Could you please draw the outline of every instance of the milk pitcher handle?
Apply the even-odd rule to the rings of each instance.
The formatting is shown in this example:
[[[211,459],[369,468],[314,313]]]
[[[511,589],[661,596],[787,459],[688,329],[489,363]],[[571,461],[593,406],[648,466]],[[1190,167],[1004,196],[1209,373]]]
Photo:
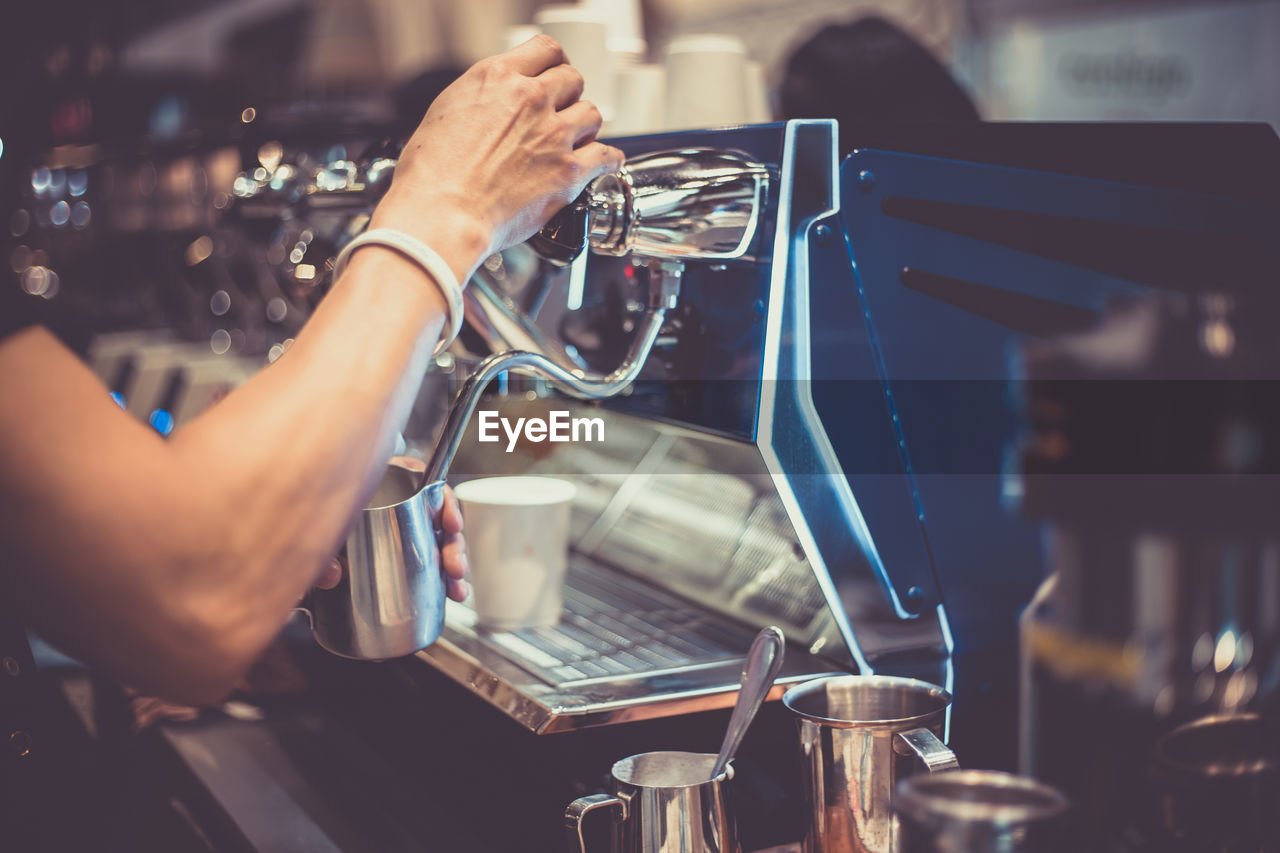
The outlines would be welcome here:
[[[943,770],[958,769],[959,765],[954,752],[931,730],[924,727],[898,733],[894,739],[894,751],[901,755],[914,755],[921,763],[927,772],[931,773]]]
[[[567,807],[565,815],[565,823],[566,829],[569,833],[571,843],[576,837],[579,853],[586,853],[586,844],[582,828],[582,819],[589,811],[617,806],[619,813],[616,820],[620,821],[626,819],[626,805],[624,801],[616,796],[605,794],[596,794],[578,798]]]

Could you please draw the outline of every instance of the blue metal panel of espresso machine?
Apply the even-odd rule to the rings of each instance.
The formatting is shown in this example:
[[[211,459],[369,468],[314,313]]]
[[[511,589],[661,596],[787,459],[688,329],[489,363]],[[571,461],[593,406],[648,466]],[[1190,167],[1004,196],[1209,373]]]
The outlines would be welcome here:
[[[945,618],[913,509],[909,485],[901,467],[867,480],[852,463],[843,471],[831,448],[838,434],[863,453],[894,445],[891,420],[881,404],[823,421],[814,408],[814,379],[866,377],[856,390],[876,402],[880,396],[873,359],[865,349],[842,347],[862,324],[860,309],[814,318],[816,294],[829,291],[856,298],[849,256],[841,235],[836,127],[832,121],[793,121],[785,124],[627,138],[614,142],[628,154],[698,147],[729,149],[770,166],[771,186],[755,239],[744,257],[721,263],[688,262],[673,345],[654,353],[632,395],[605,403],[606,407],[716,433],[755,444],[796,531],[797,546],[810,561],[845,644],[844,654],[829,645],[822,649],[860,671],[910,675],[951,686],[950,647]],[[627,274],[627,262],[592,256],[586,276],[588,294],[608,291],[609,278]],[[881,520],[873,536],[863,519],[864,487]],[[837,348],[827,363],[827,347],[812,343],[814,335],[830,335]],[[881,549],[894,556],[894,578],[887,577]],[[915,596],[909,609],[899,588]]]
[[[745,258],[724,264],[690,264],[685,281],[686,322],[699,324],[699,350],[662,354],[631,397],[607,405],[746,440],[760,447],[814,564],[859,670],[919,675],[951,686],[951,665],[930,656],[973,656],[959,674],[957,704],[984,692],[986,679],[1004,679],[996,690],[1011,691],[1017,615],[1043,576],[1036,525],[1012,513],[1001,474],[1017,426],[1010,395],[1011,355],[1027,339],[1066,333],[1090,325],[1111,300],[1157,288],[1192,293],[1241,284],[1276,260],[1256,256],[1261,233],[1275,224],[1274,204],[1240,191],[1222,195],[1156,186],[1148,173],[1142,185],[1077,175],[870,149],[856,150],[836,168],[832,122],[795,123],[619,139],[626,153],[699,146],[737,149],[777,170],[756,243]],[[1239,127],[1170,129],[1110,127],[988,126],[984,133],[1038,142],[1049,157],[1063,157],[1061,139],[1129,144],[1125,157],[1099,157],[1108,178],[1126,174],[1152,138],[1230,143]],[[607,259],[592,258],[588,286],[609,270]],[[1013,704],[1007,694],[999,700],[1011,726]],[[1019,143],[1014,160],[1034,160]]]
[[[1276,221],[1275,206],[1254,200],[875,150],[855,150],[841,166],[841,223],[848,256],[819,249],[812,271],[814,398],[899,598],[912,613],[934,606],[933,592],[940,589],[954,634],[961,692],[984,688],[973,680],[1000,676],[1002,667],[965,666],[965,656],[991,653],[1006,661],[1016,643],[1016,616],[1042,576],[1040,549],[1035,525],[1010,511],[1018,495],[1005,493],[1001,472],[1017,426],[1010,382],[1016,348],[1027,339],[1069,333],[1093,323],[1109,301],[1157,288],[1188,293],[1255,287],[1259,269],[1276,269],[1276,253],[1258,255]]]

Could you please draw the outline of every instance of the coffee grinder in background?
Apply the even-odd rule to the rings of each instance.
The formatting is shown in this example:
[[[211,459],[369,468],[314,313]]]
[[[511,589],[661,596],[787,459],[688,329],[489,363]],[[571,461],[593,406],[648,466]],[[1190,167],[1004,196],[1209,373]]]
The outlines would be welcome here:
[[[1207,294],[1136,301],[1111,311],[1095,330],[1025,346],[1020,401],[1025,431],[1007,491],[1028,515],[1046,520],[1045,551],[1050,574],[1022,618],[1021,770],[1062,789],[1075,803],[1081,850],[1246,853],[1280,849],[1280,453],[1280,345],[1273,328],[1280,300]]]

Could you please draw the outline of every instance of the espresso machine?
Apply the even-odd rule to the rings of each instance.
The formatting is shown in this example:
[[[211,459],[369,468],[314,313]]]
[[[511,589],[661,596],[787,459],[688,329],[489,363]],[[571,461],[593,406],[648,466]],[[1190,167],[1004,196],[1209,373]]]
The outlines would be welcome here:
[[[809,269],[816,255],[847,258],[838,218],[840,189],[835,125],[827,120],[614,141],[629,157],[624,179],[607,175],[529,243],[566,279],[585,281],[586,295],[619,308],[595,321],[611,341],[631,342],[621,360],[607,346],[591,365],[578,347],[543,331],[493,278],[503,259],[483,265],[467,294],[466,313],[477,355],[523,349],[534,356],[503,366],[515,373],[550,363],[555,384],[582,398],[595,377],[617,383],[608,400],[556,401],[572,413],[603,418],[608,441],[500,456],[479,442],[467,418],[479,397],[451,412],[442,441],[455,449],[454,477],[509,473],[554,474],[576,483],[566,614],[557,627],[506,632],[479,631],[469,606],[449,604],[442,638],[418,656],[465,686],[533,732],[549,733],[729,706],[752,630],[771,623],[785,627],[793,650],[775,689],[829,671],[886,672],[952,684],[946,614],[931,578],[919,573],[892,579],[847,480],[839,476],[829,430],[814,409],[809,320]],[[236,179],[241,215],[347,216],[343,226],[313,233],[354,234],[394,168],[393,157],[328,164],[307,175],[283,161]],[[486,402],[510,418],[546,405],[536,386],[519,395],[498,381],[499,394]],[[326,273],[301,251],[289,259],[309,277]]]
[[[552,732],[729,706],[753,631],[772,623],[784,627],[792,650],[775,689],[831,671],[893,672],[949,685],[951,677],[945,613],[936,600],[911,613],[891,583],[847,481],[837,477],[829,430],[813,410],[807,319],[809,265],[819,244],[841,252],[835,127],[829,122],[793,122],[786,125],[620,140],[636,182],[661,188],[647,196],[637,190],[638,227],[627,240],[615,179],[598,180],[582,203],[586,209],[556,219],[533,244],[546,255],[580,238],[587,292],[621,289],[621,304],[644,302],[643,280],[659,258],[679,259],[680,294],[632,388],[600,404],[567,403],[571,413],[604,417],[607,443],[563,445],[537,458],[502,460],[467,434],[453,466],[456,475],[492,474],[495,461],[506,471],[564,476],[577,484],[566,614],[558,627],[497,634],[476,629],[466,605],[451,608],[443,637],[420,656],[462,684],[485,684],[484,698],[535,732]],[[508,395],[496,408],[509,417],[545,404]],[[755,190],[732,199],[729,173],[740,177],[751,163]]]
[[[485,261],[465,294],[467,326],[454,348],[438,357],[404,437],[424,457],[443,431],[452,454],[451,480],[505,474],[550,474],[576,483],[564,617],[554,628],[486,631],[467,604],[448,603],[440,639],[396,667],[397,677],[447,699],[440,708],[406,699],[370,703],[364,736],[413,772],[436,761],[477,790],[432,790],[433,809],[483,827],[495,848],[557,848],[564,802],[597,791],[611,762],[644,749],[714,749],[752,636],[766,624],[783,628],[789,651],[770,698],[816,676],[855,673],[919,678],[955,694],[947,727],[961,766],[1013,768],[1019,706],[1023,719],[1022,770],[1053,784],[1086,809],[1091,781],[1122,764],[1142,778],[1178,779],[1142,789],[1181,802],[1200,783],[1181,756],[1219,716],[1245,717],[1245,754],[1195,759],[1212,768],[1262,762],[1242,783],[1268,797],[1268,752],[1249,743],[1275,735],[1275,559],[1265,490],[1249,500],[1243,562],[1219,559],[1211,587],[1259,603],[1256,612],[1172,617],[1158,606],[1170,551],[1138,528],[1079,521],[1090,494],[1036,490],[1037,475],[1074,472],[1018,467],[1045,458],[1015,447],[1051,448],[1036,389],[1021,378],[1069,359],[1031,356],[1035,341],[1059,343],[1075,359],[1125,354],[1105,336],[1071,338],[1098,324],[1118,299],[1174,295],[1191,305],[1181,322],[1201,348],[1246,331],[1223,318],[1245,311],[1264,324],[1275,303],[1258,297],[1274,279],[1280,145],[1270,128],[1243,126],[1018,125],[837,127],[824,120],[612,139],[628,155],[637,184],[607,176],[533,241]],[[372,135],[363,144],[284,146],[256,138],[216,220],[233,256],[210,255],[216,264],[248,263],[263,293],[288,305],[275,346],[325,291],[335,255],[362,228],[394,171],[396,148]],[[743,825],[744,850],[799,838],[795,723],[770,702],[747,740],[735,789],[768,827]],[[607,441],[496,448],[447,406],[484,359],[517,349],[555,366],[559,384],[510,364],[492,375],[484,405],[511,419],[555,409],[602,420]],[[1078,420],[1097,446],[1125,453],[1147,440],[1092,402]],[[1111,661],[1142,688],[1124,695],[1063,674],[1061,660]],[[1050,569],[1057,573],[1026,612],[1036,626],[1019,699],[1017,618]],[[554,389],[625,379],[606,400]],[[1270,438],[1259,456],[1232,476],[1275,474]],[[507,800],[507,821],[484,820],[490,799]],[[1167,649],[1203,665],[1189,681]],[[1095,358],[1075,379],[1107,377]],[[1205,587],[1186,563],[1188,597]],[[1136,846],[1080,849],[1161,849],[1145,836]],[[1151,804],[1125,801],[1118,808],[1129,816]],[[1190,528],[1206,515],[1162,521]],[[456,744],[432,737],[447,724]],[[1140,553],[1124,573],[1106,570]]]
[[[660,214],[640,239],[628,239],[626,187],[605,178],[531,242],[579,291],[623,307],[610,337],[636,336],[655,258],[679,258],[680,292],[631,388],[605,402],[563,404],[605,420],[609,442],[499,458],[468,435],[459,442],[455,474],[549,473],[578,483],[566,617],[555,628],[493,633],[478,628],[467,606],[450,604],[443,637],[418,657],[532,732],[547,734],[687,714],[727,706],[751,628],[783,624],[795,648],[776,690],[829,671],[912,676],[955,690],[961,764],[999,766],[990,731],[1022,710],[1021,770],[1060,787],[1077,803],[1081,850],[1257,850],[1275,790],[1275,545],[1269,541],[1274,413],[1263,401],[1273,369],[1263,331],[1277,305],[1266,284],[1280,266],[1266,236],[1278,221],[1275,203],[1246,182],[1177,175],[1144,157],[1152,140],[1191,156],[1220,145],[1236,149],[1256,175],[1275,175],[1276,138],[1251,127],[985,127],[930,144],[900,128],[854,129],[855,151],[841,163],[834,126],[822,121],[618,140],[637,169],[667,168]],[[1245,478],[1242,484],[1126,494],[1142,466],[1105,467],[1169,433],[1159,423],[1182,412],[1138,392],[1127,409],[1106,395],[1056,399],[1062,386],[1044,364],[1074,364],[1065,387],[1108,388],[1107,358],[1125,363],[1125,378],[1233,388],[1194,396],[1201,416],[1222,421],[1233,451],[1206,445],[1202,431],[1163,452],[1169,471]],[[467,310],[493,351],[514,346],[493,317],[556,358],[580,358],[582,348],[550,348],[494,286],[478,287]],[[1183,330],[1182,347],[1153,345],[1141,370],[1126,361],[1147,326],[1114,312],[1137,297],[1171,301],[1147,324]],[[1087,486],[1053,454],[1065,409],[1104,477]],[[1024,617],[1020,701],[1009,663],[1016,615],[1048,570],[1052,573]],[[542,411],[547,401],[537,390],[490,400],[511,417]],[[758,168],[762,177],[745,197],[705,189]],[[1235,468],[1199,470],[1196,460],[1214,452],[1249,456]],[[1202,545],[1162,539],[1159,530],[1202,524]],[[1234,804],[1211,822],[1195,817],[1197,797]],[[719,234],[729,220],[735,229],[714,254],[690,234]],[[1197,356],[1217,367],[1197,373]]]

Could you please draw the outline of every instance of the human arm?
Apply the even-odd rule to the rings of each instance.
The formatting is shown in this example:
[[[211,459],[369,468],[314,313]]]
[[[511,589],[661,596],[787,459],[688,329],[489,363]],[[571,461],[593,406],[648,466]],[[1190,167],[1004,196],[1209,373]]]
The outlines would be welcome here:
[[[145,692],[195,704],[221,697],[278,632],[292,606],[322,570],[379,477],[414,398],[442,325],[445,302],[419,267],[390,249],[369,247],[359,250],[285,355],[165,441],[118,410],[90,371],[45,330],[37,326],[0,340],[0,490],[7,510],[0,517],[0,539],[10,558],[10,582],[27,623],[57,645]],[[621,166],[621,153],[593,141],[600,114],[578,100],[582,83],[553,42],[539,37],[504,55],[477,65],[438,98],[409,142],[388,195],[375,211],[373,226],[398,228],[425,240],[463,281],[486,255],[527,236],[593,177]],[[456,564],[460,556],[446,547],[445,564]]]

